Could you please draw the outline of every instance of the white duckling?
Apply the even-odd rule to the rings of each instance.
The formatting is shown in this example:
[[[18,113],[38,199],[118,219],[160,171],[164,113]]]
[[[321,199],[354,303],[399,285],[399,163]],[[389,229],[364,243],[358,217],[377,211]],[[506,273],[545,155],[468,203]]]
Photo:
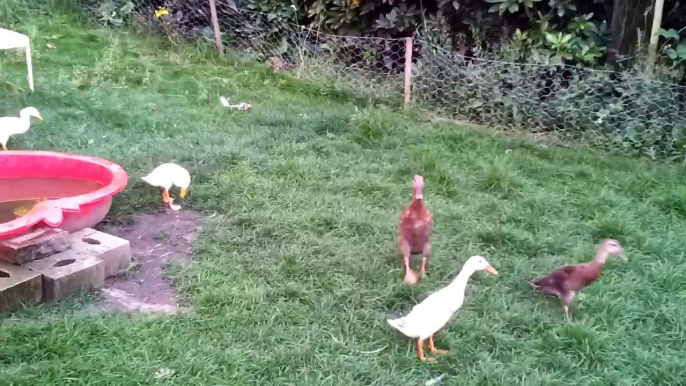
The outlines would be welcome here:
[[[163,188],[162,198],[165,204],[169,203],[171,210],[178,210],[182,207],[173,204],[173,199],[169,194],[169,190],[174,186],[180,187],[180,196],[184,199],[191,181],[190,175],[188,171],[179,165],[172,163],[164,163],[154,169],[151,173],[141,179],[151,185]]]
[[[448,354],[447,350],[439,350],[434,347],[433,335],[443,327],[459,309],[463,303],[468,279],[474,272],[484,270],[493,275],[497,275],[497,271],[481,256],[472,256],[466,262],[458,275],[449,285],[430,295],[423,301],[415,306],[407,316],[400,318],[386,320],[390,325],[410,338],[418,339],[418,357],[424,361],[428,358],[424,355],[423,346],[424,340],[429,339],[429,349],[431,353],[442,354]]]
[[[0,144],[3,150],[7,150],[6,145],[11,135],[26,133],[31,125],[31,117],[34,117],[40,120],[44,120],[35,107],[26,107],[20,111],[20,117],[0,117]]]

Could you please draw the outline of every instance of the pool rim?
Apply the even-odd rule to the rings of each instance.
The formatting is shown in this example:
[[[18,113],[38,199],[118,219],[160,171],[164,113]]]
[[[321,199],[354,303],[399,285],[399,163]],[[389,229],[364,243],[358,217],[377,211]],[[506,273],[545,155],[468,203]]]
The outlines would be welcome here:
[[[68,159],[100,166],[111,173],[112,179],[109,183],[103,185],[100,189],[84,194],[76,196],[44,201],[37,204],[25,215],[11,221],[0,224],[0,240],[20,235],[42,222],[51,227],[60,227],[64,218],[64,213],[79,213],[82,206],[104,202],[124,190],[128,182],[128,175],[124,169],[114,162],[97,157],[72,153],[48,151],[18,150],[8,150],[0,152],[0,165],[3,158],[15,156],[48,158],[53,159]]]

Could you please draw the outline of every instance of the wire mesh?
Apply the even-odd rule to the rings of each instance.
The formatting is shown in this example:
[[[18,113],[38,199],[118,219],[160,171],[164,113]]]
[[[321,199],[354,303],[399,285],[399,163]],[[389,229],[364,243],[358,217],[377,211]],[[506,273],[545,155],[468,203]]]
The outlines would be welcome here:
[[[296,66],[296,74],[302,78],[329,80],[333,81],[336,86],[360,93],[377,97],[397,97],[404,94],[404,60],[405,42],[401,39],[388,39],[369,37],[357,37],[341,36],[319,33],[311,29],[303,28],[302,45],[295,60]]]
[[[578,67],[512,63],[464,56],[442,48],[422,39],[415,39],[413,44],[412,101],[417,106],[466,121],[507,130],[524,130],[538,132],[552,132],[571,139],[589,141],[609,149],[656,159],[683,160],[686,152],[686,87],[649,80],[636,71],[612,72]],[[222,42],[229,55],[266,64],[276,71],[288,71],[301,78],[316,80],[326,85],[360,94],[402,101],[404,93],[405,41],[400,39],[332,35],[319,31],[316,26],[299,26],[272,15],[237,9],[231,0],[217,0],[217,13]],[[143,18],[173,39],[204,39],[215,44],[209,2],[200,2],[191,7],[178,0],[168,0],[168,14],[156,18],[154,10],[148,10]]]
[[[339,36],[320,32],[314,27],[301,26],[271,15],[236,8],[231,0],[217,0],[216,5],[219,28],[221,32],[221,40],[227,54],[243,60],[253,60],[268,65],[276,71],[286,70],[301,78],[326,82],[332,87],[375,97],[390,97],[403,94],[404,40],[367,37]],[[163,9],[167,14],[156,17],[158,10],[148,9],[139,11],[137,19],[158,32],[163,32],[173,40],[184,40],[200,38],[214,43],[214,37],[209,2],[202,2],[191,7],[186,2],[171,0]]]
[[[686,144],[686,87],[651,80],[634,71],[615,72],[568,66],[551,66],[512,63],[466,57],[425,42],[418,43],[419,58],[413,72],[413,97],[416,104],[432,109],[436,109],[463,120],[502,129],[552,132],[576,139],[581,137],[602,146],[655,159],[669,159],[683,157]]]

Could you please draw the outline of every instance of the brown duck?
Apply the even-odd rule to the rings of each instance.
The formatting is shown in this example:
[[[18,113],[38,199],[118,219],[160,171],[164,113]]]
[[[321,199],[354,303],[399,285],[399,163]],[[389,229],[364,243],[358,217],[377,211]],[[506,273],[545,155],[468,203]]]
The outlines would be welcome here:
[[[609,255],[613,254],[618,256],[626,262],[627,258],[619,241],[612,239],[605,239],[600,245],[593,260],[587,263],[566,266],[558,269],[552,272],[546,276],[530,283],[535,288],[548,295],[555,296],[561,300],[563,305],[566,318],[570,320],[569,306],[573,300],[576,293],[592,283],[598,278]]]
[[[413,182],[413,197],[411,202],[401,214],[398,242],[400,253],[404,259],[405,271],[405,277],[404,282],[407,284],[416,284],[419,280],[418,275],[411,269],[411,255],[416,254],[422,254],[422,259],[420,272],[421,276],[426,274],[426,266],[431,248],[430,241],[430,237],[433,231],[433,221],[432,216],[424,204],[423,190],[424,186],[423,176],[415,175]]]

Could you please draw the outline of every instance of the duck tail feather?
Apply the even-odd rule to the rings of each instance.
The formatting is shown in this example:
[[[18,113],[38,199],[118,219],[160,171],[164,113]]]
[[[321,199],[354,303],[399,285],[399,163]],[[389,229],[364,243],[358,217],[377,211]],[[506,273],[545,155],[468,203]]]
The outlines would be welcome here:
[[[406,317],[401,317],[403,318],[393,319],[387,319],[388,324],[392,326],[394,328],[398,330],[402,330],[405,326]]]

